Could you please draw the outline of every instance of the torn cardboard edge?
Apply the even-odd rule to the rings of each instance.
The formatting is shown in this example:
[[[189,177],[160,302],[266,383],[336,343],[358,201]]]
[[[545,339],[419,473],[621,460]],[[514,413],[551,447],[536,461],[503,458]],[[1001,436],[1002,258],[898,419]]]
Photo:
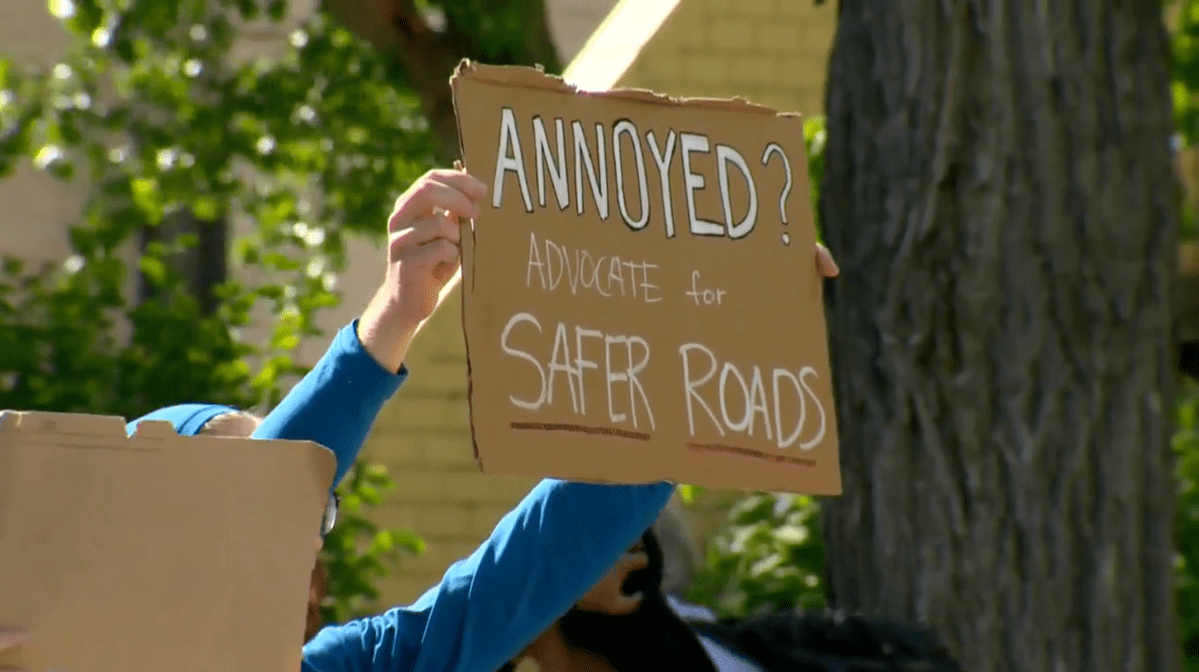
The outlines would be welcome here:
[[[676,97],[644,89],[632,88],[618,88],[605,91],[589,91],[581,89],[558,76],[547,74],[542,66],[531,67],[507,65],[499,66],[482,64],[468,59],[462,59],[449,80],[459,141],[459,156],[465,158],[457,82],[468,79],[484,84],[541,91],[571,96],[581,96],[660,106],[702,108],[713,110],[771,115],[777,118],[803,120],[803,115],[797,112],[781,112],[769,107],[738,98]],[[474,243],[474,227],[471,221],[468,226]],[[475,275],[472,271],[471,275],[472,289]],[[463,286],[464,295],[467,288]]]
[[[171,422],[164,420],[148,420],[140,422],[132,436],[126,434],[127,420],[118,416],[40,411],[20,411],[4,409],[0,411],[0,432],[22,432],[26,433],[43,432],[58,436],[93,436],[108,440],[124,436],[127,440],[140,439],[167,439],[180,437]]]
[[[20,441],[33,444],[60,445],[67,443],[75,448],[90,448],[111,449],[118,447],[138,451],[160,452],[162,444],[180,440],[192,442],[268,442],[277,446],[287,446],[296,451],[317,449],[318,462],[314,471],[318,480],[331,482],[336,474],[337,456],[331,449],[315,442],[279,439],[262,439],[204,434],[193,436],[179,435],[171,422],[157,419],[140,421],[132,435],[126,434],[127,421],[123,417],[94,414],[0,409],[0,435],[18,436]]]
[[[464,58],[449,80],[453,90],[457,79],[473,79],[482,83],[552,92],[567,95],[578,95],[657,105],[681,107],[700,107],[709,109],[766,114],[774,116],[803,118],[798,112],[781,112],[769,107],[740,98],[676,97],[644,89],[634,88],[617,88],[604,91],[591,91],[580,89],[559,76],[547,74],[542,69],[523,66],[498,66],[481,64]],[[457,111],[457,100],[455,95],[455,108]]]
[[[739,99],[681,98],[639,89],[617,89],[600,92],[586,91],[540,69],[517,66],[490,66],[462,60],[450,80],[462,156],[467,157],[466,145],[469,138],[472,151],[480,150],[475,144],[485,141],[479,134],[490,135],[494,133],[479,115],[492,115],[489,104],[481,104],[484,109],[464,108],[466,104],[478,105],[476,96],[497,96],[513,101],[534,93],[545,106],[568,104],[584,107],[607,104],[625,106],[624,115],[630,117],[640,114],[668,119],[676,114],[727,115],[731,123],[735,114],[744,113],[737,123],[752,127],[768,124],[782,129],[803,149],[802,133],[790,133],[802,123],[803,116],[795,113],[780,113],[768,107]],[[482,391],[475,374],[487,368],[472,355],[479,334],[473,334],[466,328],[476,292],[487,289],[486,284],[476,288],[478,253],[478,235],[473,222],[463,222],[471,228],[463,234],[464,252],[463,280],[468,272],[471,280],[463,286],[461,313],[467,357],[467,387],[472,446],[476,462],[484,473],[530,476],[528,468],[513,468],[511,464],[494,466],[504,460],[481,449],[479,433],[490,425],[478,412],[479,395]],[[568,473],[558,465],[553,472],[541,471],[535,475],[598,483],[650,482],[663,479],[687,481],[695,473],[652,476],[639,474],[630,478],[607,474],[599,476],[589,468]],[[821,489],[807,488],[789,491],[832,495],[841,493],[839,476],[835,474]],[[470,157],[479,164],[470,167],[484,173],[490,170],[486,157]],[[722,465],[721,458],[705,458],[705,467]],[[482,442],[490,450],[489,438],[485,436]],[[511,437],[512,441],[522,443],[521,438]],[[471,256],[467,267],[465,256]]]

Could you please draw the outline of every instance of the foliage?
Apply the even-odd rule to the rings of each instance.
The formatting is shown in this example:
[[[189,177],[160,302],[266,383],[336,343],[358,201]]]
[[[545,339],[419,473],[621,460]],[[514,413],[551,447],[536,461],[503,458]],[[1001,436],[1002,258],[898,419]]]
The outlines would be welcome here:
[[[707,552],[707,563],[697,576],[689,595],[691,601],[709,606],[722,617],[742,617],[797,607],[818,608],[824,605],[823,569],[824,555],[818,527],[818,510],[812,498],[786,494],[757,493],[741,499],[731,510],[726,527],[715,537]]]
[[[805,139],[812,205],[815,221],[817,239],[822,240],[822,228],[819,218],[819,187],[823,180],[824,174],[824,153],[827,134],[825,128],[825,120],[821,117],[813,117],[805,120],[803,128]]]
[[[1176,472],[1178,487],[1176,520],[1177,566],[1176,598],[1185,658],[1185,670],[1199,672],[1199,387],[1192,381],[1184,381],[1177,402],[1177,432],[1172,443],[1177,457]],[[1199,194],[1195,182],[1199,175],[1199,155],[1196,151],[1196,142],[1199,138],[1199,0],[1180,0],[1170,8],[1177,13],[1172,39],[1172,90],[1176,128],[1185,188],[1182,236],[1184,240],[1199,238]]]
[[[1176,540],[1178,545],[1176,594],[1184,645],[1187,653],[1187,670],[1199,670],[1199,568],[1199,385],[1189,382],[1183,386],[1177,408],[1177,432],[1172,443],[1178,459],[1176,470],[1179,482]]]
[[[1199,211],[1194,182],[1199,176],[1199,155],[1194,148],[1199,136],[1199,0],[1175,0],[1167,4],[1167,16],[1176,11],[1171,42],[1171,66],[1172,94],[1177,137],[1177,148],[1180,152],[1184,176],[1189,177],[1183,212],[1182,235],[1185,240],[1199,237]]]
[[[321,608],[325,623],[341,622],[368,614],[379,595],[375,580],[388,576],[403,551],[415,554],[424,553],[424,541],[412,533],[381,529],[362,515],[363,507],[374,507],[382,503],[384,496],[394,485],[384,466],[359,463],[353,466],[338,489],[341,499],[338,523],[324,541],[322,557],[328,572],[327,599]]]
[[[346,234],[381,235],[392,196],[429,166],[432,143],[415,97],[396,69],[355,37],[319,15],[292,32],[283,48],[268,59],[229,58],[245,48],[247,29],[283,32],[283,0],[50,0],[49,8],[71,35],[70,54],[50,69],[29,68],[0,57],[0,179],[24,164],[59,178],[84,180],[96,186],[70,233],[74,255],[63,264],[36,267],[6,258],[0,276],[0,407],[114,414],[132,417],[167,404],[201,399],[244,407],[276,403],[286,383],[304,370],[290,358],[301,338],[315,335],[314,315],[338,303],[337,274],[343,264]],[[419,539],[373,528],[362,515],[391,483],[381,467],[360,465],[343,489],[347,504],[324,556],[338,570],[329,614],[344,615],[373,593],[370,584],[399,549],[418,550]],[[208,286],[215,301],[208,307],[181,263],[214,228],[241,222],[249,232],[231,241],[237,276]],[[239,330],[263,312],[278,320],[267,344],[252,344],[239,339]]]

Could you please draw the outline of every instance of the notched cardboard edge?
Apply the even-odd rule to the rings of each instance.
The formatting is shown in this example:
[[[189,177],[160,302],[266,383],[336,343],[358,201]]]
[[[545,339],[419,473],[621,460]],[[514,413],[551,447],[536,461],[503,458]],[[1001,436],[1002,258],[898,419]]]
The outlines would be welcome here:
[[[589,91],[580,89],[558,76],[546,74],[542,69],[523,66],[498,66],[481,64],[464,58],[459,64],[450,79],[452,89],[459,80],[473,80],[481,83],[533,89],[569,95],[576,95],[630,102],[679,107],[698,108],[765,114],[778,117],[802,119],[802,115],[797,112],[781,112],[772,108],[740,98],[676,97],[644,89],[632,88],[618,88],[605,91]]]
[[[83,414],[41,411],[18,411],[10,409],[0,410],[0,431],[30,433],[35,432],[74,435],[85,434],[102,436],[112,434],[125,438],[125,421],[121,417],[92,414]]]
[[[42,411],[20,411],[3,408],[0,412],[0,433],[11,433],[71,436],[87,436],[112,439],[118,441],[130,441],[136,439],[186,439],[258,441],[249,437],[227,437],[204,435],[195,437],[178,435],[169,420],[148,420],[140,422],[133,436],[126,435],[126,420],[118,416]],[[336,454],[329,448],[313,441],[301,440],[270,439],[275,443],[315,446],[336,462]]]

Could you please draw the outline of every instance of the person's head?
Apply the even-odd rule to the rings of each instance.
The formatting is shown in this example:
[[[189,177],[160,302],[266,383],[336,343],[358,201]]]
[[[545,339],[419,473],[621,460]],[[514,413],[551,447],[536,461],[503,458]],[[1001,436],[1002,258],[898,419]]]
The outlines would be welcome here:
[[[162,407],[126,424],[127,435],[132,437],[141,421],[158,420],[170,422],[180,436],[207,436],[227,438],[250,438],[264,419],[251,413],[228,406],[216,404],[196,404],[192,403]],[[339,501],[336,494],[331,493],[321,524],[317,545],[318,551],[324,538],[331,530],[336,518]]]
[[[662,547],[652,527],[627,552],[584,598],[565,614],[521,655],[536,658],[550,650],[568,649],[583,654],[591,660],[600,659],[617,672],[659,672],[663,670],[683,669],[692,672],[717,672],[691,629],[671,610],[663,590],[665,564]],[[629,596],[640,595],[634,607],[615,611],[603,609],[604,605],[628,606]],[[511,672],[516,666],[511,662],[499,672]]]
[[[199,435],[233,438],[249,438],[261,423],[263,419],[248,412],[237,410],[219,413],[213,417],[200,428]]]
[[[318,558],[311,575],[309,597],[307,607],[304,641],[307,642],[313,638],[325,624],[321,612],[321,607],[327,594],[327,573],[324,565]]]
[[[216,404],[179,404],[158,409],[126,424],[127,434],[132,436],[141,422],[148,420],[157,420],[170,422],[180,436],[192,436],[203,435],[233,438],[248,438],[261,422],[261,418],[247,412],[228,406]]]

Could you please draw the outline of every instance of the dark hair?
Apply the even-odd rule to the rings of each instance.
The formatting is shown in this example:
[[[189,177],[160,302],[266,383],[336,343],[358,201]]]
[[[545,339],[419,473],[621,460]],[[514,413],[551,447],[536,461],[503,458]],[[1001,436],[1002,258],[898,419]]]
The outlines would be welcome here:
[[[661,547],[652,529],[643,533],[642,540],[649,559],[648,566],[629,575],[623,586],[625,594],[642,593],[644,600],[636,612],[623,616],[614,616],[583,611],[573,608],[559,620],[562,636],[568,645],[589,651],[606,659],[617,672],[659,672],[666,669],[694,672],[717,672],[693,631],[671,609],[662,590],[664,560]]]

